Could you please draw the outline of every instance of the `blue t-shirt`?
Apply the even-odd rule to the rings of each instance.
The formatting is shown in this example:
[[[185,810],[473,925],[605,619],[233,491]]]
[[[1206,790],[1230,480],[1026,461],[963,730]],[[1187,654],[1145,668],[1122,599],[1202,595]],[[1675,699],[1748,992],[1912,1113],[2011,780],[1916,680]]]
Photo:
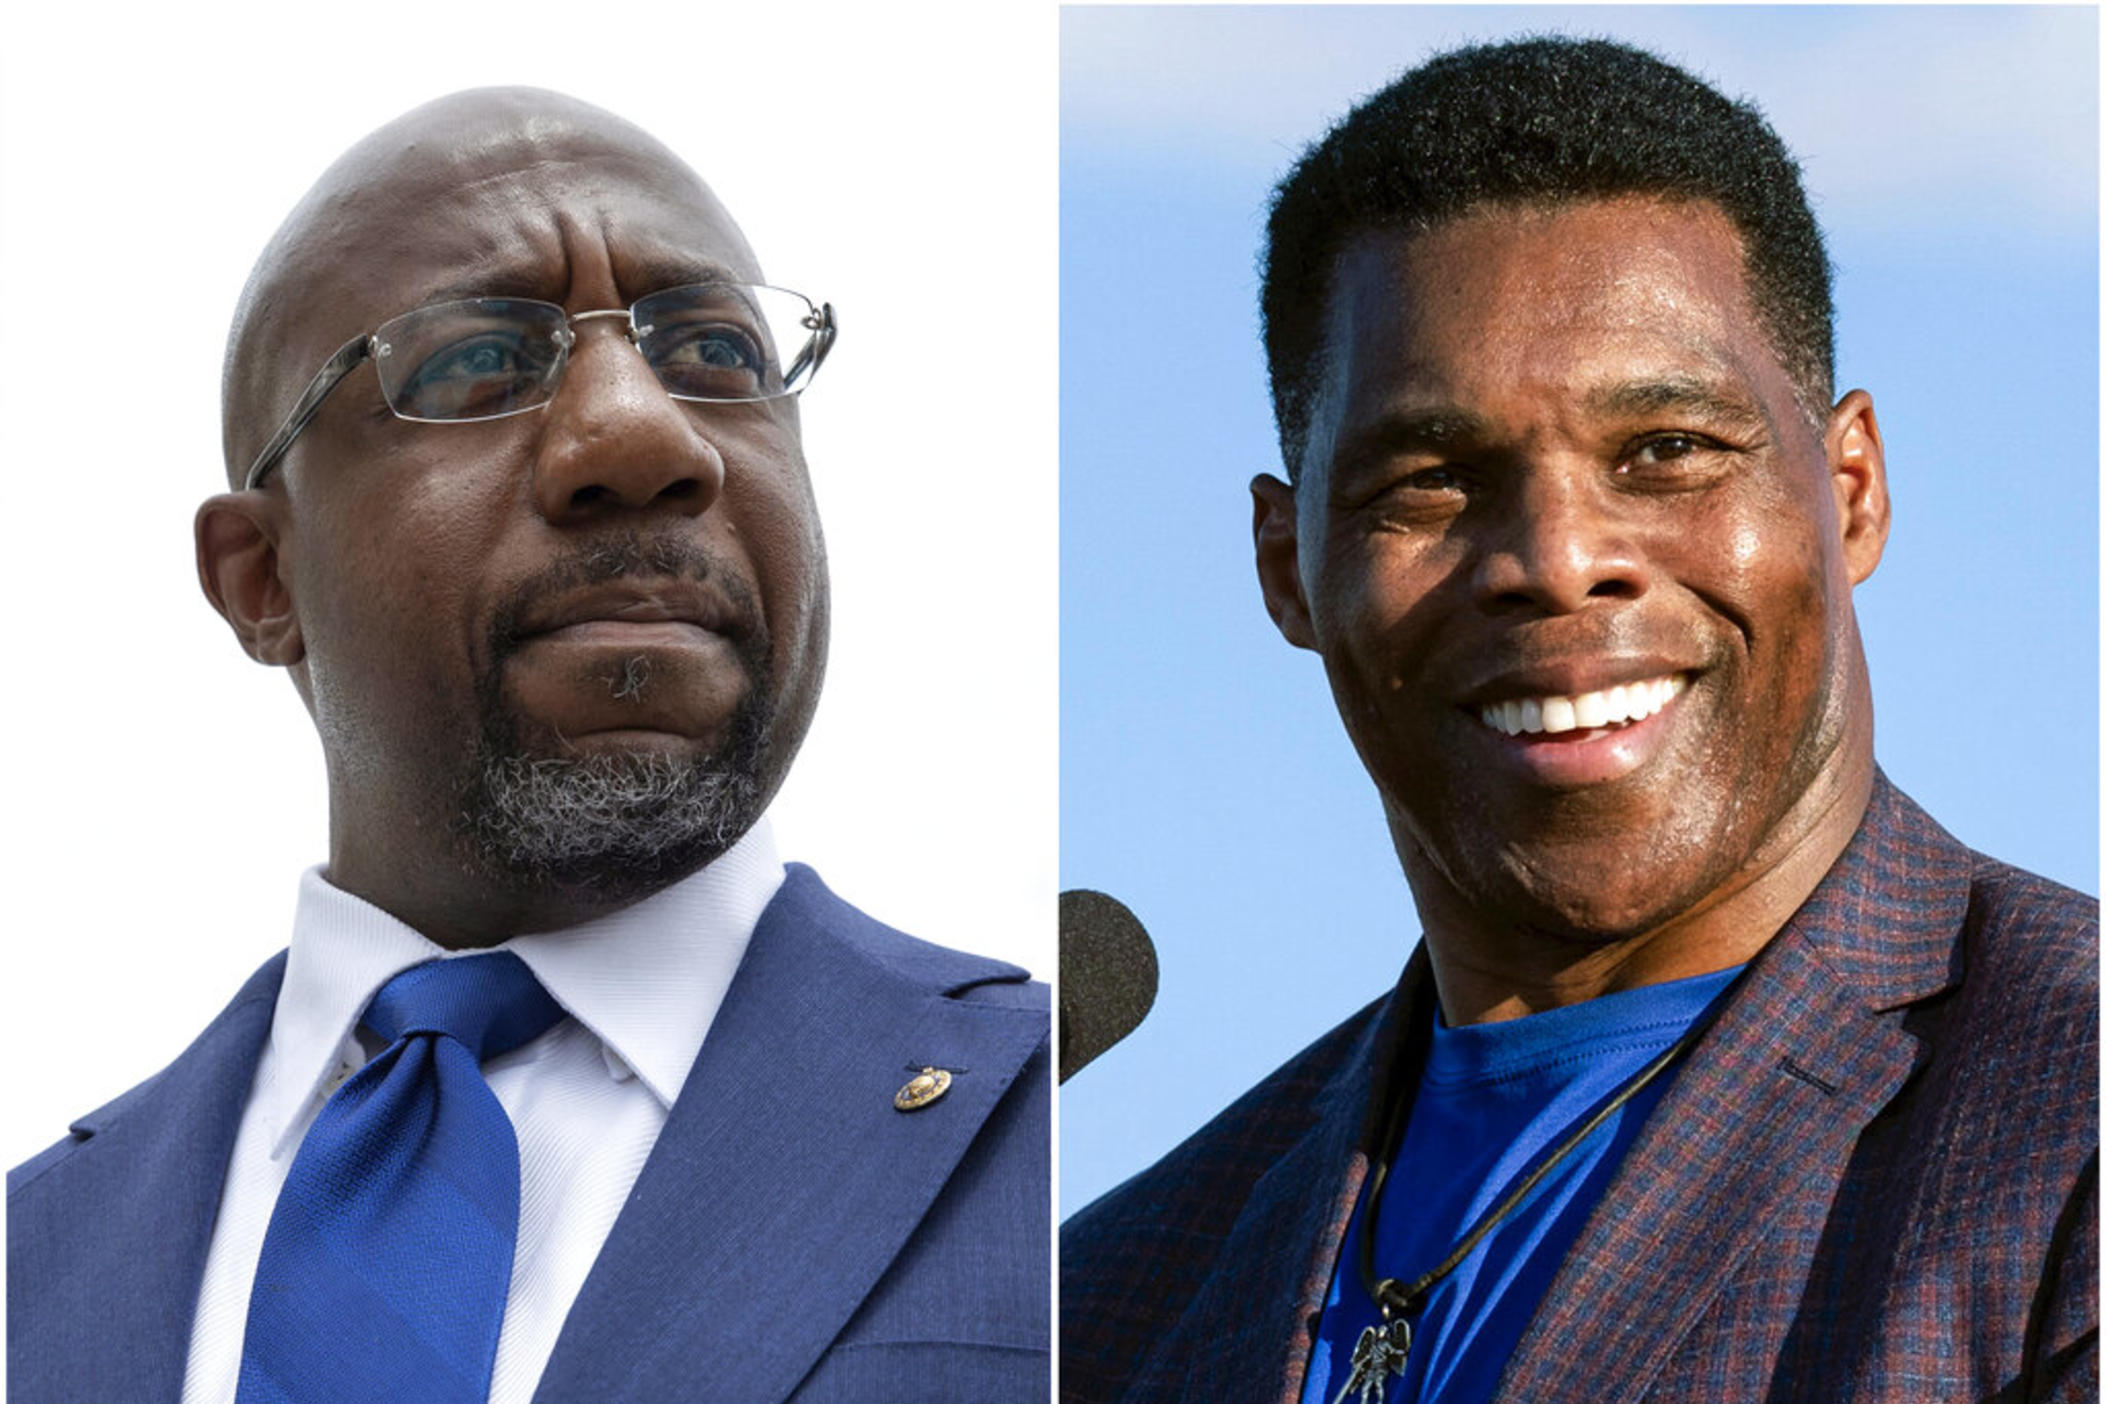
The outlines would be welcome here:
[[[1375,1275],[1408,1283],[1434,1268],[1542,1157],[1705,1012],[1740,971],[1736,969],[1622,992],[1513,1020],[1450,1029],[1436,1016],[1428,1059],[1377,1214]],[[1414,1315],[1412,1344],[1404,1376],[1386,1381],[1385,1404],[1464,1404],[1488,1399],[1557,1269],[1675,1070],[1670,1067],[1582,1142],[1427,1297]],[[1330,1404],[1348,1380],[1353,1347],[1364,1328],[1378,1320],[1360,1271],[1361,1238],[1367,1227],[1366,1202],[1361,1203],[1342,1245],[1302,1395],[1303,1404]]]

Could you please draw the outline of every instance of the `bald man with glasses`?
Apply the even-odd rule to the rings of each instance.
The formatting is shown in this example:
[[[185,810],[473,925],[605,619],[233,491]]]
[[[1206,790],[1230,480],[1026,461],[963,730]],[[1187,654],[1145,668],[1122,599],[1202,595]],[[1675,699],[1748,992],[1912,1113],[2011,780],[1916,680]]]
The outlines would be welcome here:
[[[203,590],[252,659],[285,669],[318,728],[328,768],[328,861],[302,878],[291,942],[173,1064],[9,1176],[9,1382],[14,1400],[913,1400],[1049,1394],[1047,992],[1016,967],[918,942],[865,916],[776,854],[765,814],[809,725],[825,667],[829,589],[795,408],[837,335],[830,305],[768,284],[736,225],[700,180],[656,141],[608,113],[547,92],[488,89],[429,103],[368,136],[329,169],[268,244],[237,309],[223,386],[229,485],[196,514]]]

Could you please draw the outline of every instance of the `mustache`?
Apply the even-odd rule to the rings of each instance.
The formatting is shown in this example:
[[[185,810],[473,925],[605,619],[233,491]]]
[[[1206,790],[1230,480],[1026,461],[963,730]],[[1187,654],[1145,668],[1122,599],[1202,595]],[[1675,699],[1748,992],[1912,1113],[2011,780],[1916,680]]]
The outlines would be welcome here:
[[[597,538],[572,548],[512,587],[500,601],[489,628],[488,655],[495,665],[510,657],[530,634],[524,624],[546,601],[576,589],[632,577],[642,580],[684,579],[708,583],[729,605],[733,623],[727,635],[752,675],[763,676],[770,649],[764,620],[750,585],[699,543],[679,534],[649,534],[634,529],[620,535]]]

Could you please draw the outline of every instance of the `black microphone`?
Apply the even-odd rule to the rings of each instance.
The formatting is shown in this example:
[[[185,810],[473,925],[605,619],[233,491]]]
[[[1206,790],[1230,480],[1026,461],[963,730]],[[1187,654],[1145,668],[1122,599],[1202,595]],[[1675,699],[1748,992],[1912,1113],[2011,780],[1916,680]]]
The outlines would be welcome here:
[[[1134,1029],[1153,1005],[1158,981],[1157,959],[1151,940],[1134,914],[1118,900],[1097,890],[1077,889],[1059,894],[1059,1081],[1063,1082]]]

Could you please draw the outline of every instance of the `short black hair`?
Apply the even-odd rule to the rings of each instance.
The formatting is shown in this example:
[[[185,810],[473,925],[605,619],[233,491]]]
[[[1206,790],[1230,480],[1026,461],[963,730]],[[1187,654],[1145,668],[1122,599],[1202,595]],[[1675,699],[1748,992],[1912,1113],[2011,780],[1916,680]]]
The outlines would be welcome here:
[[[1361,103],[1304,154],[1274,190],[1261,269],[1261,317],[1281,448],[1290,476],[1298,478],[1322,368],[1324,326],[1332,266],[1346,237],[1365,229],[1423,230],[1486,205],[1546,206],[1631,195],[1716,204],[1741,236],[1752,303],[1807,415],[1818,424],[1829,406],[1833,375],[1831,282],[1828,260],[1793,158],[1755,106],[1727,98],[1691,74],[1640,49],[1607,40],[1539,37],[1456,49],[1424,62]]]

